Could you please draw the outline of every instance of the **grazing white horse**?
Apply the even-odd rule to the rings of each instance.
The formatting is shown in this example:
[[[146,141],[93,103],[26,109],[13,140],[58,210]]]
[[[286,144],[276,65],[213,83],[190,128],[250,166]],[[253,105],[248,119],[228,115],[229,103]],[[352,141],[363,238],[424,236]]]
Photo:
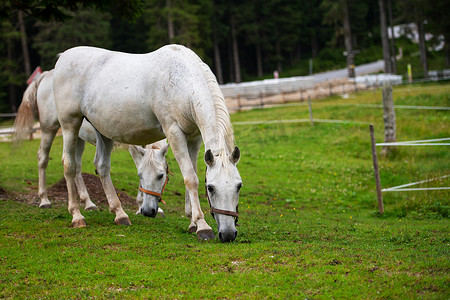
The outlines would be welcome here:
[[[38,194],[40,199],[39,207],[44,208],[51,208],[51,203],[47,197],[46,180],[46,170],[49,159],[49,155],[54,138],[60,126],[57,116],[56,108],[53,91],[53,70],[41,74],[38,79],[32,82],[25,91],[23,97],[15,122],[15,138],[18,140],[24,139],[30,131],[33,125],[35,119],[39,121],[42,133],[40,145],[38,152],[39,184]],[[166,140],[147,146],[148,150],[139,146],[129,146],[129,150],[136,164],[136,159],[142,160],[144,156],[148,157],[143,164],[140,165],[140,173],[146,176],[142,181],[152,183],[155,190],[160,190],[162,186],[159,179],[160,173],[156,166],[162,165],[166,165],[165,155],[168,147]],[[85,202],[85,210],[94,210],[98,207],[91,200],[88,193],[81,174],[81,159],[85,145],[85,141],[95,145],[96,141],[95,129],[87,121],[83,121],[77,142],[76,155],[76,175],[75,180],[79,195],[81,201]],[[139,206],[142,204],[142,192],[138,190],[137,202]],[[143,154],[140,158],[135,155],[136,151]],[[163,215],[163,211],[159,208],[159,212]]]
[[[146,200],[146,204],[153,202],[155,202],[154,206],[158,205],[158,202],[164,202],[162,199],[162,195],[169,178],[168,175],[172,173],[169,170],[167,162],[165,158],[169,146],[166,139],[148,145],[144,148],[139,146],[129,145],[129,151],[135,163],[140,181],[139,191],[136,200],[139,206],[139,208],[136,214],[142,214],[149,217],[156,217],[156,212],[153,214],[148,214],[148,209],[142,209],[144,197],[151,198]],[[162,209],[158,207],[158,212],[164,217],[164,213]],[[146,189],[143,188],[144,185]]]
[[[114,222],[127,225],[131,224],[114,191],[110,176],[110,157],[113,141],[140,145],[152,143],[167,137],[171,148],[181,170],[186,188],[185,212],[191,221],[188,231],[195,232],[200,240],[213,239],[215,234],[205,220],[200,205],[198,192],[197,159],[202,140],[205,144],[205,152],[207,192],[212,214],[217,222],[219,237],[222,242],[233,241],[237,235],[236,224],[239,193],[242,183],[236,164],[240,157],[239,148],[234,146],[234,135],[223,95],[211,70],[194,52],[180,45],[169,45],[147,54],[128,54],[90,47],[78,47],[67,50],[59,58],[56,64],[54,78],[55,101],[63,132],[64,146],[64,169],[69,195],[69,210],[73,217],[72,223],[74,227],[86,226],[85,220],[80,212],[75,193],[76,158],[76,141],[83,119],[88,119],[99,133],[95,163],[112,211],[116,216]],[[142,214],[154,214],[158,206],[148,201],[148,197],[143,197]]]

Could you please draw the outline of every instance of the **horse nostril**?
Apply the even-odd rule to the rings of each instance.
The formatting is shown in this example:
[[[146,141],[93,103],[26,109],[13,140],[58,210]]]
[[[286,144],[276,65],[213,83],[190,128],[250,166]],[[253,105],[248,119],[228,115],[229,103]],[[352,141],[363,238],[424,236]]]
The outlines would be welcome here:
[[[225,232],[225,234],[224,234],[221,232],[219,232],[219,238],[222,243],[227,242],[232,242],[236,239],[237,235],[237,231],[233,231],[235,232]]]
[[[148,210],[144,210],[142,207],[141,210],[142,215],[146,216],[147,217],[156,217],[157,213],[157,210],[153,208],[152,208]]]

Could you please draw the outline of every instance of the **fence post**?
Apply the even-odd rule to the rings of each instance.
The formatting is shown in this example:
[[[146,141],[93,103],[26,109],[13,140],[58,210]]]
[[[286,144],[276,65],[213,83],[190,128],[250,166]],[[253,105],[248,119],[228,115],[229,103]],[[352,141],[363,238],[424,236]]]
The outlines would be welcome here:
[[[385,143],[392,142],[396,142],[396,121],[394,105],[392,93],[392,87],[390,83],[383,84],[382,94],[383,108],[384,130],[385,136],[384,141]],[[382,155],[387,155],[396,149],[385,145],[382,150]]]
[[[309,111],[310,121],[311,125],[314,125],[313,119],[312,106],[311,102],[311,98],[308,94],[308,101]]]
[[[242,109],[241,105],[240,96],[241,95],[237,94],[238,109],[238,111],[239,111],[243,110]]]
[[[376,143],[374,133],[374,128],[372,124],[369,125],[371,141],[372,154],[373,162],[375,177],[377,196],[379,213],[382,214],[384,213],[384,208],[382,194],[381,188],[381,184],[379,172],[377,156],[376,147]]]

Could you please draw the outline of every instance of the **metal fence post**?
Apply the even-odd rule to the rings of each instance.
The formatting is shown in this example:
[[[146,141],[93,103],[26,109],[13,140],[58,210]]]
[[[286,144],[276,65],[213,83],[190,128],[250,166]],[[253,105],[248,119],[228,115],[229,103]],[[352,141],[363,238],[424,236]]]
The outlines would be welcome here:
[[[381,188],[381,184],[379,172],[377,156],[376,147],[376,145],[374,133],[374,128],[372,124],[369,125],[370,132],[372,151],[373,164],[374,168],[376,186],[378,205],[379,213],[382,214],[384,213],[384,208],[382,194]]]
[[[311,125],[314,125],[313,119],[312,106],[311,102],[311,98],[308,94],[308,99],[309,113]]]

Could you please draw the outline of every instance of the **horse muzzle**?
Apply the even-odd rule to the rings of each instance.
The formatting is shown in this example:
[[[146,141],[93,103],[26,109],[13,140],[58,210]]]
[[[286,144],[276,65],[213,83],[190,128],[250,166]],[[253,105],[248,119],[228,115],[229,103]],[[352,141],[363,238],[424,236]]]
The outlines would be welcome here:
[[[236,229],[229,229],[227,230],[219,231],[219,238],[222,243],[229,242],[233,242],[236,238],[238,233]]]
[[[141,206],[140,211],[143,216],[148,217],[152,217],[152,218],[156,217],[156,216],[158,212],[158,205],[145,205],[145,204]]]
[[[238,233],[236,227],[235,218],[232,216],[228,215],[216,214],[215,217],[218,227],[218,234],[219,238],[222,243],[229,242],[233,242],[236,238]]]

